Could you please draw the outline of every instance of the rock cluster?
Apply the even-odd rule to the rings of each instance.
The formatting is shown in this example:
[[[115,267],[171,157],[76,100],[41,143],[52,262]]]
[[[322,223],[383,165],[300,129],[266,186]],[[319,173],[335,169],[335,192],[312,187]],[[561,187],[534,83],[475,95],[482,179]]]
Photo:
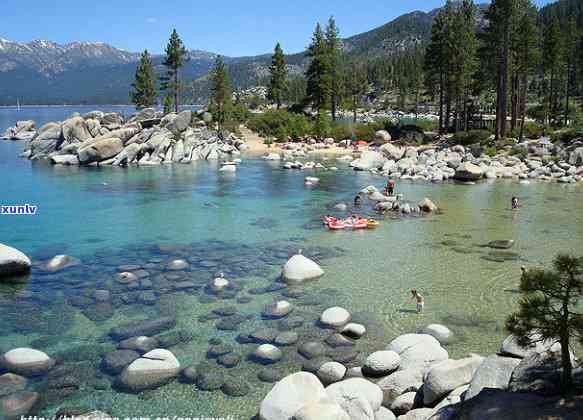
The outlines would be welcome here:
[[[504,153],[491,157],[475,150],[458,145],[450,147],[427,146],[415,147],[401,147],[389,142],[381,146],[378,151],[363,151],[359,157],[349,164],[356,170],[367,171],[392,178],[437,182],[453,179],[464,182],[474,182],[485,178],[490,179],[503,178],[525,180],[531,179],[571,183],[583,180],[583,142],[575,142],[567,148],[547,144],[544,140],[539,141],[529,141],[515,145],[513,150],[521,152],[516,154]]]
[[[199,160],[213,160],[238,154],[244,143],[231,135],[225,139],[208,129],[204,121],[193,118],[193,112],[185,111],[163,115],[151,108],[140,111],[126,120],[119,114],[94,111],[84,115],[74,114],[65,121],[47,123],[37,131],[28,144],[24,156],[30,159],[49,159],[53,164],[76,165],[112,165],[116,166],[137,165],[155,165],[163,163],[188,163]]]
[[[0,140],[6,140],[25,141],[30,140],[36,135],[35,122],[30,120],[24,121],[18,121],[14,127],[10,127],[0,136]]]
[[[460,418],[499,418],[495,417],[475,417],[474,404],[484,408],[483,398],[489,397],[485,394],[497,390],[504,397],[511,392],[529,392],[538,391],[546,396],[559,393],[559,388],[548,386],[540,388],[540,378],[530,372],[548,369],[547,382],[559,382],[560,356],[547,346],[519,349],[511,336],[503,347],[512,351],[515,357],[492,355],[486,358],[473,354],[460,359],[450,359],[447,350],[439,343],[451,341],[453,334],[447,327],[437,324],[431,324],[420,330],[433,334],[407,334],[399,336],[389,343],[386,349],[370,354],[362,366],[349,368],[338,362],[322,362],[313,372],[304,366],[304,372],[290,374],[277,383],[263,400],[259,409],[259,418],[263,420],[296,419],[347,419],[369,420],[390,419],[425,419],[438,420]],[[315,362],[319,359],[316,343],[307,343],[298,349],[303,356]],[[463,417],[466,407],[472,410],[473,416]],[[332,308],[334,313],[344,312],[343,308]]]

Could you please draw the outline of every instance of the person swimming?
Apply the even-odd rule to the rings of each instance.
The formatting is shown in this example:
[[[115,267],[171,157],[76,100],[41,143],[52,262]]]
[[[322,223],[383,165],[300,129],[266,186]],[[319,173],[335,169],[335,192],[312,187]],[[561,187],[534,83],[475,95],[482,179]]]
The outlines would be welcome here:
[[[417,313],[421,313],[423,311],[424,307],[424,298],[416,289],[412,289],[411,291],[412,297],[411,295],[410,301],[415,300],[416,302]]]
[[[511,205],[513,210],[516,209],[518,209],[520,205],[519,206],[519,201],[518,197],[514,196],[513,198],[512,196]]]
[[[360,207],[362,204],[362,198],[360,194],[355,195],[354,204],[356,207]]]

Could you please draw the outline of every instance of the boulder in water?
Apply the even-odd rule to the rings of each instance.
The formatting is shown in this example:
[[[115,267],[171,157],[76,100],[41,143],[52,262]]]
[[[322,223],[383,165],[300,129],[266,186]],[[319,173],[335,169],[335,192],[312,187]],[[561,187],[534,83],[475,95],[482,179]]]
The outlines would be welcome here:
[[[135,392],[158,387],[172,380],[177,377],[180,371],[180,364],[176,358],[170,351],[163,349],[156,349],[147,353],[127,366],[123,371],[119,378],[120,382],[125,388]]]
[[[20,375],[28,377],[42,375],[46,374],[55,364],[55,360],[51,358],[43,352],[32,348],[16,348],[5,353],[0,360],[0,364],[8,371]]]
[[[323,275],[324,271],[322,269],[316,262],[300,254],[296,254],[289,259],[284,266],[282,272],[282,277],[285,282],[293,284],[296,283],[301,283],[308,280],[317,278]]]
[[[468,162],[466,162],[457,167],[454,175],[454,179],[461,181],[470,181],[470,182],[479,180],[483,177],[484,173],[481,167]]]
[[[31,263],[30,259],[23,253],[16,249],[0,243],[0,278],[28,273],[30,271]]]
[[[66,255],[57,255],[45,263],[43,267],[44,270],[50,272],[57,272],[69,267],[75,266],[80,264],[79,260],[73,257]]]
[[[6,420],[16,420],[25,417],[30,411],[38,400],[39,394],[35,392],[21,390],[16,392],[1,399],[0,400],[0,412],[3,416],[2,418]]]
[[[349,322],[351,318],[351,314],[345,309],[340,307],[333,307],[325,310],[322,314],[320,318],[320,322],[324,327],[331,328],[340,328],[345,326]]]

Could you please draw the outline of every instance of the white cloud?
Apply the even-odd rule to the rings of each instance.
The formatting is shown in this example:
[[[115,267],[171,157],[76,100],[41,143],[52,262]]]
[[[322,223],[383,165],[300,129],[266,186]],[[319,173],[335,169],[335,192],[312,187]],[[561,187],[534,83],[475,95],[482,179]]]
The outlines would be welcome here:
[[[146,23],[152,24],[157,23],[157,19],[153,17],[148,17],[150,18],[146,18]]]

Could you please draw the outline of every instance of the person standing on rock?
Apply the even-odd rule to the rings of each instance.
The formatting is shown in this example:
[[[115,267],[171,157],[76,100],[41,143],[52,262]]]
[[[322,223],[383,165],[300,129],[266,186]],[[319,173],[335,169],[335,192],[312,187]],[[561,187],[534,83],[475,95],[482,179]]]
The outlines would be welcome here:
[[[409,301],[415,300],[416,302],[417,313],[421,313],[423,311],[424,307],[424,298],[416,289],[412,289],[411,292],[412,295]]]

